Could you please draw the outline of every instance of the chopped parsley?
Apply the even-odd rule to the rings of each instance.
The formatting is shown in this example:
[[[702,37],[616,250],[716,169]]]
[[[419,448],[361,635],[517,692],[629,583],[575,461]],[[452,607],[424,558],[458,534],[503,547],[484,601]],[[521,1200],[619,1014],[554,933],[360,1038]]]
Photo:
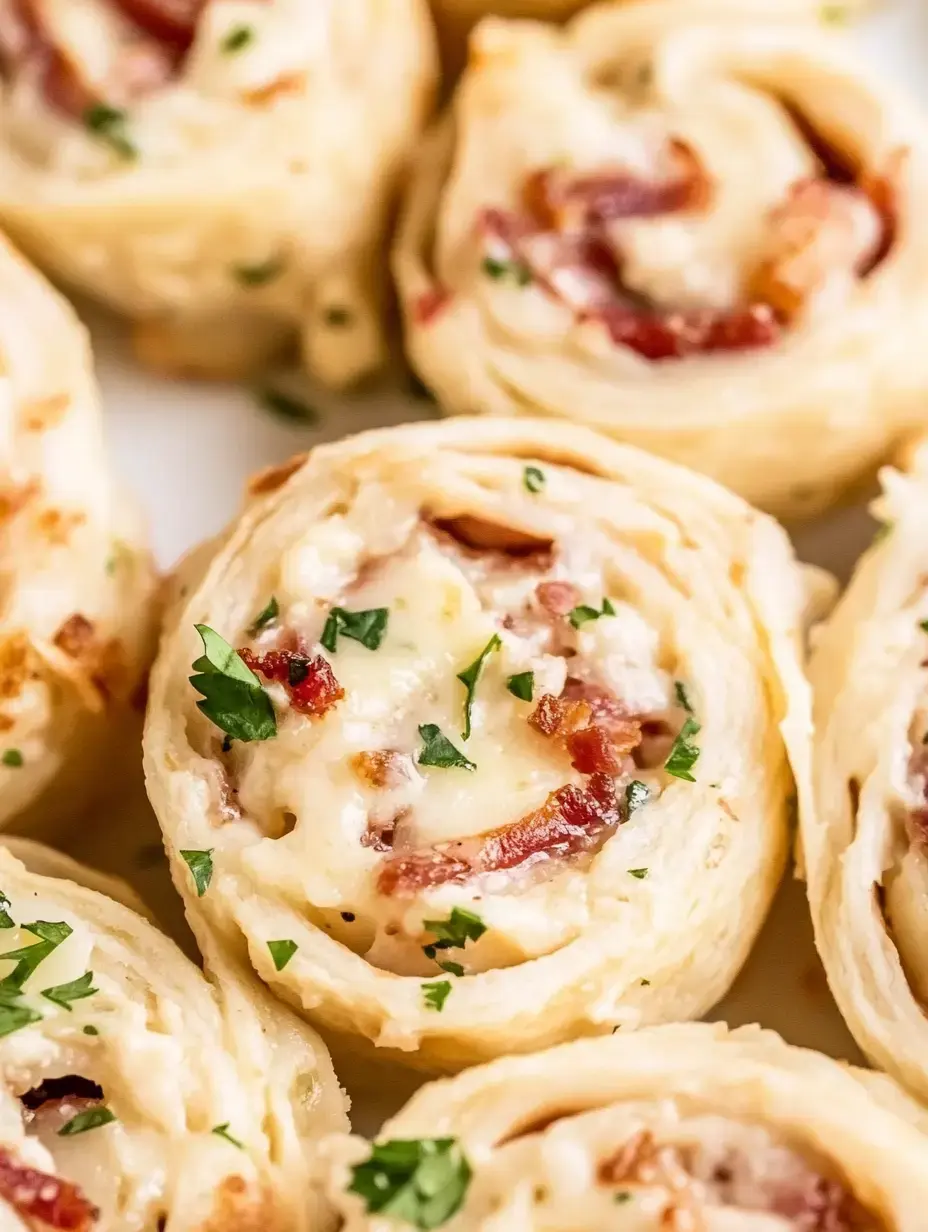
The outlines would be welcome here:
[[[872,540],[872,545],[876,545],[884,541],[891,533],[894,528],[894,522],[890,521],[880,522],[874,534]]]
[[[0,890],[0,929],[7,929],[15,927],[14,922],[7,909],[12,905],[9,898]]]
[[[267,945],[275,967],[278,972],[284,969],[298,949],[297,943],[289,939],[268,941]]]
[[[674,682],[674,690],[677,703],[690,714],[694,713],[693,707],[690,701],[686,687],[682,681],[678,680]]]
[[[249,636],[255,636],[262,630],[277,619],[280,611],[278,602],[275,596],[272,596],[265,607],[255,618],[248,630]]]
[[[278,257],[272,257],[263,262],[255,264],[237,264],[232,266],[232,272],[237,281],[244,286],[251,287],[258,287],[263,286],[280,276],[284,268],[282,260]]]
[[[109,1124],[117,1119],[114,1113],[104,1105],[96,1105],[78,1114],[70,1120],[58,1130],[58,1136],[73,1136]]]
[[[648,978],[641,978],[639,982],[641,986],[650,986],[651,982]]]
[[[464,969],[462,965],[451,961],[444,961],[438,963],[439,968],[444,971],[457,977],[463,977],[465,973]]]
[[[634,780],[628,784],[625,790],[625,796],[627,812],[629,816],[648,801],[650,794],[648,786],[640,780]]]
[[[533,466],[526,466],[523,471],[523,479],[524,487],[531,493],[536,494],[543,490],[546,483],[546,477],[544,473],[540,468]]]
[[[218,634],[206,625],[196,624],[196,629],[202,639],[205,653],[192,664],[194,674],[189,681],[204,698],[197,702],[198,709],[213,723],[232,738],[246,742],[266,740],[277,734],[276,716],[270,698],[258,678],[246,665],[239,654]]]
[[[188,866],[197,892],[197,897],[203,897],[211,881],[213,873],[213,849],[205,850],[188,850],[180,850],[181,856]]]
[[[90,1024],[83,1026],[82,1031],[85,1035],[92,1036],[98,1036],[99,1032],[97,1027]]]
[[[700,750],[690,739],[700,731],[700,724],[694,717],[688,716],[671,749],[664,767],[668,774],[689,782],[696,781],[691,771],[699,756]]]
[[[526,671],[512,676],[507,679],[506,686],[509,692],[519,699],[528,702],[533,701],[534,685],[534,671]]]
[[[70,982],[42,990],[41,995],[50,1001],[71,1012],[72,1010],[71,1002],[85,998],[94,994],[99,991],[92,986],[93,980],[93,971],[87,971],[81,976]]]
[[[647,867],[627,870],[629,875],[637,879],[645,879],[648,875],[649,871]]]
[[[83,121],[86,128],[106,143],[122,158],[128,161],[134,160],[138,155],[138,149],[128,138],[126,132],[128,116],[125,110],[102,103],[97,103],[88,107],[83,114]]]
[[[442,768],[458,768],[470,771],[476,771],[476,764],[471,761],[452,744],[441,732],[438,726],[434,724],[419,725],[418,732],[424,744],[418,754],[418,764]]]
[[[18,994],[26,981],[44,960],[73,933],[71,928],[66,922],[55,922],[37,921],[31,924],[23,924],[21,928],[37,937],[39,941],[33,944],[0,954],[0,959],[15,962],[14,970],[0,981],[0,995]]]
[[[40,1021],[42,1016],[28,1006],[17,1003],[14,995],[0,993],[0,1038],[24,1027]]]
[[[211,1133],[223,1139],[232,1145],[240,1149],[244,1149],[244,1144],[229,1132],[230,1123],[228,1122],[215,1126],[211,1131]]]
[[[483,272],[488,276],[499,281],[510,276],[520,288],[526,286],[532,281],[532,275],[528,268],[520,262],[512,260],[501,260],[488,255],[482,262]]]
[[[632,1200],[633,1195],[628,1191],[618,1191],[614,1196],[614,1202],[619,1205],[624,1204]]]
[[[457,679],[465,686],[466,692],[464,707],[464,725],[462,736],[465,741],[470,738],[472,727],[472,708],[476,687],[484,668],[487,659],[490,654],[501,647],[501,641],[498,635],[494,634],[473,663],[457,675]]]
[[[603,616],[612,616],[616,614],[614,606],[608,598],[604,598],[601,610],[588,605],[578,605],[569,612],[568,617],[571,624],[575,629],[579,629],[585,623],[596,620]]]
[[[320,640],[323,647],[331,653],[336,653],[338,635],[343,636],[360,643],[370,650],[375,651],[380,647],[386,632],[389,615],[389,608],[382,608],[354,611],[334,606],[329,612]]]
[[[472,1175],[471,1168],[455,1138],[425,1138],[421,1139],[399,1139],[373,1144],[369,1159],[351,1168],[352,1178],[348,1191],[359,1195],[365,1202],[369,1213],[379,1213],[410,1224],[424,1232],[428,1232],[450,1220],[463,1204]]]
[[[318,411],[299,399],[273,388],[266,388],[258,392],[259,400],[264,407],[282,419],[312,424],[318,422],[320,418]]]
[[[431,983],[427,983],[422,986],[426,1008],[441,1012],[448,997],[452,990],[452,983],[447,980]]]
[[[250,44],[254,39],[254,29],[247,25],[241,24],[232,28],[221,41],[221,50],[228,54],[238,52]]]
[[[468,941],[476,941],[487,931],[487,927],[479,916],[463,908],[453,907],[447,920],[423,920],[423,927],[435,936],[436,940],[423,948],[427,957],[434,959],[437,951],[453,948],[463,948]]]
[[[919,626],[924,632],[928,633],[928,619],[924,619],[919,622]]]
[[[20,768],[24,763],[24,759],[22,753],[19,749],[11,748],[4,751],[0,760],[4,766],[12,768]]]

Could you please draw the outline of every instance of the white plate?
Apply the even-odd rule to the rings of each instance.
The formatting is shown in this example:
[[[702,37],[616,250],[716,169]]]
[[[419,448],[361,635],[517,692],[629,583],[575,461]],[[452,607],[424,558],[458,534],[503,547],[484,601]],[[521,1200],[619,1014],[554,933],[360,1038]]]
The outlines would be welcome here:
[[[433,415],[431,404],[392,390],[343,400],[321,393],[312,399],[321,416],[316,427],[282,421],[260,407],[253,393],[237,388],[160,381],[139,371],[128,357],[118,325],[90,311],[111,442],[119,471],[147,507],[158,561],[167,568],[190,546],[220,530],[238,508],[246,477],[256,470],[320,442],[367,428]],[[847,1059],[862,1060],[831,999],[813,944],[802,884],[790,879],[784,884],[757,946],[734,988],[710,1016],[737,1024],[758,1021],[779,1031],[790,1042],[811,1046]],[[187,944],[179,904],[167,879],[156,826],[138,781],[96,824],[84,826],[71,840],[71,853],[128,878],[158,913],[165,927]],[[928,7],[920,0],[899,0],[882,6],[855,32],[870,57],[928,106]],[[842,511],[803,529],[796,543],[803,558],[825,566],[845,578],[874,529],[863,508]],[[398,1073],[374,1075],[353,1063],[340,1066],[340,1076],[354,1097],[353,1121],[368,1133],[409,1094],[417,1079]]]

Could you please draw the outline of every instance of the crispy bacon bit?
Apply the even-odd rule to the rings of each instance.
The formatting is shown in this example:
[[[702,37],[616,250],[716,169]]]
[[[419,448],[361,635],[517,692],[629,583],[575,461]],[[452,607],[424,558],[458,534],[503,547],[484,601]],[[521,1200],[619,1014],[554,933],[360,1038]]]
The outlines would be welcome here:
[[[251,670],[284,685],[293,708],[301,713],[319,718],[344,697],[344,691],[338,682],[327,660],[322,656],[308,657],[289,650],[271,650],[263,656],[255,656],[250,650],[243,649],[238,652],[242,659]]]
[[[362,835],[360,841],[362,846],[371,848],[378,852],[387,852],[393,850],[396,827],[399,821],[408,813],[404,809],[399,815],[386,820],[377,820],[372,817],[368,819],[367,829]]]
[[[91,1101],[103,1099],[104,1091],[97,1083],[80,1075],[73,1074],[65,1076],[45,1079],[19,1097],[26,1110],[34,1111],[47,1102],[73,1098]]]
[[[0,1146],[0,1199],[8,1203],[27,1224],[33,1225],[37,1223],[62,1232],[88,1232],[99,1216],[99,1210],[92,1205],[77,1186],[69,1182],[18,1163],[10,1151]]]
[[[369,786],[379,788],[394,788],[401,785],[409,779],[411,770],[411,760],[408,755],[392,750],[374,750],[357,753],[351,760],[352,768],[362,782]]]
[[[580,603],[582,596],[577,587],[567,581],[555,581],[540,582],[535,592],[539,604],[552,615],[565,616]]]
[[[74,613],[59,628],[53,639],[54,645],[60,649],[71,658],[78,659],[84,658],[92,648],[95,640],[95,628],[92,622],[80,613]]]
[[[641,741],[641,728],[635,720],[625,720],[625,734],[620,733],[613,727],[608,730],[595,724],[567,735],[566,743],[574,768],[584,774],[603,773],[615,776],[622,772],[623,766],[619,754],[632,752]]]
[[[560,231],[581,230],[619,219],[648,217],[686,210],[697,210],[706,207],[710,194],[710,180],[692,148],[682,141],[671,138],[666,154],[667,174],[650,180],[625,168],[577,174],[560,167],[542,169],[529,176],[523,191],[525,206],[540,225]]]
[[[642,738],[641,722],[616,712],[618,702],[604,690],[597,691],[595,686],[585,686],[596,697],[604,720],[597,722],[593,702],[580,698],[542,696],[528,720],[532,727],[546,737],[563,740],[575,769],[584,774],[601,773],[615,776],[623,771],[623,765],[620,755],[630,753],[640,745]]]
[[[161,41],[172,43],[184,48],[188,47],[193,40],[197,23],[207,0],[112,0],[127,17],[148,34]]]
[[[784,1192],[774,1197],[770,1213],[791,1219],[798,1232],[854,1232],[871,1224],[863,1210],[852,1196],[839,1182],[817,1175],[808,1175],[801,1187]]]
[[[415,323],[424,326],[432,323],[451,301],[452,295],[447,289],[436,286],[420,294],[413,302],[412,313]]]
[[[551,793],[543,805],[514,823],[465,840],[458,840],[402,855],[392,856],[383,863],[378,879],[378,890],[385,895],[409,895],[431,886],[463,882],[473,877],[500,870],[526,869],[544,860],[563,859],[595,848],[622,820],[612,779],[604,774],[593,774],[586,788],[567,785]]]
[[[613,342],[627,347],[648,360],[657,361],[715,352],[754,349],[772,345],[780,339],[780,327],[770,307],[762,303],[755,303],[746,308],[722,312],[705,311],[688,313],[645,311],[626,304],[609,305],[586,314],[586,319],[601,322],[608,331]]]
[[[533,712],[529,715],[528,723],[543,736],[564,738],[588,724],[592,713],[591,707],[585,701],[564,701],[549,694],[544,694],[539,700]]]

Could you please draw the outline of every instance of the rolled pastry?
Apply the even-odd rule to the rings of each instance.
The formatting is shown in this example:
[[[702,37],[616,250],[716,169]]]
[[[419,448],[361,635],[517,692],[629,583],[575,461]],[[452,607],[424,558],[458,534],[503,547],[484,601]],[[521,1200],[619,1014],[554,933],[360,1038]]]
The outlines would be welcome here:
[[[103,441],[99,402],[86,335],[70,307],[4,242],[0,241],[0,825],[42,826],[65,814],[74,817],[89,794],[111,779],[130,716],[139,710],[137,692],[151,655],[153,571],[140,520],[112,480]]]
[[[459,420],[378,430],[326,447],[256,481],[254,498],[170,623],[153,677],[144,748],[149,790],[194,928],[205,923],[229,952],[247,951],[256,970],[279,995],[331,1030],[395,1051],[408,1064],[449,1067],[609,1029],[701,1014],[725,992],[750,949],[783,867],[792,780],[786,747],[804,776],[809,714],[795,646],[802,580],[782,529],[709,481],[567,423]]]
[[[265,363],[298,335],[306,362],[325,382],[345,384],[377,366],[383,358],[381,248],[399,167],[423,120],[434,77],[433,37],[425,0],[80,0],[4,0],[0,30],[0,66],[6,85],[0,112],[0,220],[26,249],[58,276],[99,298],[135,321],[135,344],[143,361],[178,374],[212,377],[238,377]]]
[[[186,1229],[277,1228],[292,1232],[314,1232],[326,1226],[323,1204],[309,1182],[312,1148],[321,1134],[347,1129],[344,1101],[324,1047],[311,1030],[227,965],[218,986],[209,983],[173,944],[128,908],[80,884],[32,873],[4,847],[0,852],[0,1225],[11,1232],[51,1228],[82,1232],[181,1232]]]
[[[928,185],[924,124],[908,106],[853,58],[840,33],[802,18],[794,7],[724,3],[714,0],[646,0],[597,5],[579,14],[564,28],[488,19],[472,34],[470,63],[448,112],[422,145],[394,252],[410,360],[444,407],[453,411],[566,417],[705,472],[760,506],[790,516],[819,510],[881,458],[928,393],[928,356],[918,342],[928,325],[928,230],[922,224]]]
[[[807,812],[802,829],[806,871],[817,940],[835,998],[853,1034],[868,1056],[924,1098],[928,1098],[928,914],[928,674],[928,558],[923,529],[928,510],[928,454],[922,449],[909,475],[890,469],[883,473],[884,494],[878,507],[884,530],[859,564],[848,589],[819,637],[811,667],[818,721],[815,760],[815,810]]]
[[[474,1229],[606,1229],[631,1232],[919,1232],[924,1226],[926,1137],[916,1126],[925,1113],[884,1077],[857,1072],[815,1052],[786,1045],[776,1034],[751,1027],[729,1032],[722,1024],[657,1027],[601,1040],[576,1042],[530,1057],[507,1058],[422,1088],[371,1144],[345,1137],[328,1143],[330,1193],[344,1218],[344,1232],[361,1232],[400,1227]]]

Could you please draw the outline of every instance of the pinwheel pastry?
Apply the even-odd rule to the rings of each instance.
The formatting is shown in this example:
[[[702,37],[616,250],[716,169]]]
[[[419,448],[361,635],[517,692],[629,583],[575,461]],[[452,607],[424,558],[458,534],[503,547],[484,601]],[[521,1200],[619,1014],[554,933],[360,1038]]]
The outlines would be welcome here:
[[[922,1232],[926,1199],[924,1113],[885,1077],[852,1070],[812,1051],[788,1046],[776,1035],[751,1026],[730,1033],[721,1025],[660,1026],[606,1039],[581,1041],[529,1057],[507,1058],[422,1088],[371,1144],[347,1137],[325,1143],[331,1194],[343,1215],[345,1232],[402,1227],[471,1229],[603,1229],[632,1232]]]
[[[324,1046],[310,1029],[227,965],[216,988],[170,942],[130,909],[80,884],[35,873],[0,846],[0,1224],[8,1232],[93,1232],[174,1232],[262,1228],[314,1232],[326,1226],[320,1200],[308,1182],[312,1149],[320,1134],[346,1129],[344,1102]],[[30,862],[35,846],[24,844]]]
[[[425,0],[5,0],[0,5],[0,69],[6,82],[0,112],[0,219],[20,243],[57,275],[132,318],[140,358],[157,367],[194,376],[238,376],[264,363],[299,335],[305,360],[325,381],[338,385],[360,376],[382,360],[380,251],[397,173],[429,103],[435,55]]]
[[[83,798],[99,784],[105,763],[125,733],[127,717],[150,653],[152,568],[138,520],[112,482],[101,435],[100,413],[86,335],[69,306],[4,243],[0,240],[0,824],[37,825],[77,811]]]
[[[815,807],[804,818],[803,841],[808,888],[819,946],[835,998],[859,1044],[872,1060],[898,1077],[924,1099],[928,1097],[928,691],[928,554],[923,529],[928,511],[928,450],[923,445],[914,455],[910,472],[884,471],[884,493],[877,508],[884,523],[882,532],[860,563],[845,595],[819,637],[811,665],[818,718],[815,761]]]
[[[394,253],[412,362],[444,406],[454,411],[565,416],[704,471],[755,503],[791,517],[823,507],[879,459],[928,392],[928,354],[918,341],[928,326],[928,234],[923,211],[928,182],[923,124],[853,60],[841,34],[805,19],[712,0],[598,4],[564,28],[488,19],[472,34],[470,63],[448,114],[423,142]]]
[[[256,497],[172,619],[154,674],[145,736],[148,786],[193,926],[206,924],[229,952],[246,948],[257,971],[280,995],[331,1029],[393,1050],[412,1065],[448,1067],[625,1025],[698,1015],[725,992],[751,946],[783,866],[791,781],[786,745],[804,772],[809,708],[795,653],[802,579],[780,527],[700,476],[565,423],[466,419],[373,432],[327,447],[255,482]]]

